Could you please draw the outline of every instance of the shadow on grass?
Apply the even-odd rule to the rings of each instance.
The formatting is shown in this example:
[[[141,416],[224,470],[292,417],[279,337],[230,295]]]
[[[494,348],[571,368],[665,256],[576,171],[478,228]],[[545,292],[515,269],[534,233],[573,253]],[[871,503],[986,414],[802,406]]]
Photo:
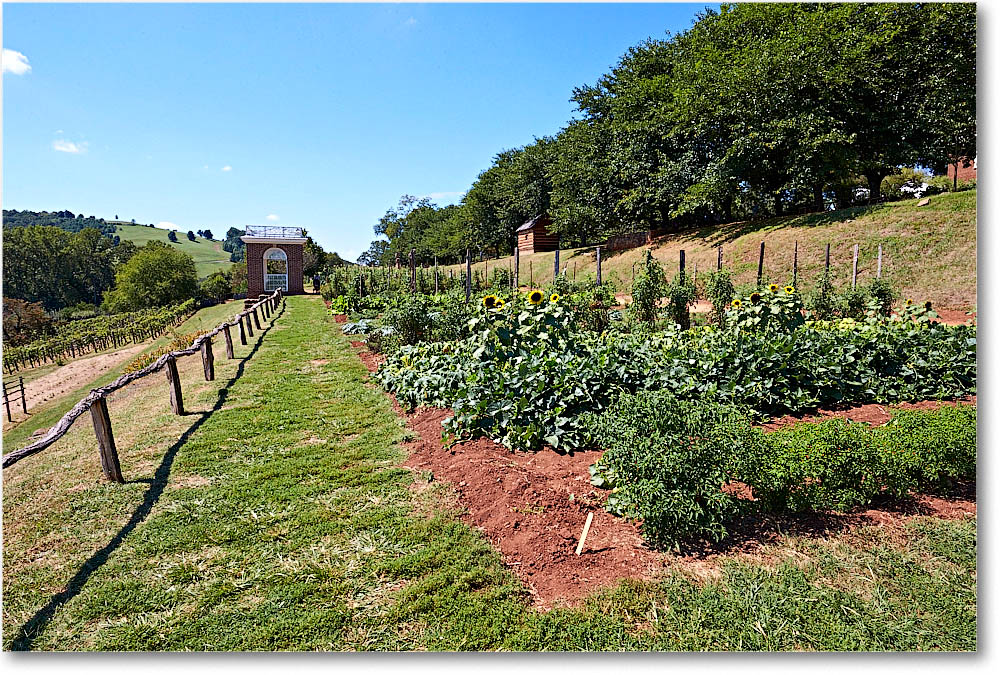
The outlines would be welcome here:
[[[30,651],[34,641],[44,630],[60,606],[74,598],[80,593],[92,574],[100,568],[133,530],[145,520],[165,489],[176,454],[196,431],[217,411],[223,407],[230,393],[230,387],[242,377],[246,363],[252,358],[262,344],[264,336],[268,333],[285,310],[283,302],[280,310],[273,315],[269,325],[255,335],[256,342],[250,352],[240,360],[236,373],[219,392],[217,402],[205,413],[188,413],[199,417],[167,450],[152,479],[129,481],[133,483],[148,482],[149,486],[143,496],[143,501],[135,510],[129,520],[104,547],[94,553],[81,567],[68,583],[64,589],[55,595],[18,630],[18,634],[11,644],[11,651]]]

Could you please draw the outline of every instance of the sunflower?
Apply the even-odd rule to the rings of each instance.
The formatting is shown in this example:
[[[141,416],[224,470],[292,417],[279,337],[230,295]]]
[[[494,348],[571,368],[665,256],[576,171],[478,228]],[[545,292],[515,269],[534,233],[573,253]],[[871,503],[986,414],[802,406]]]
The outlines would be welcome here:
[[[932,311],[932,305],[931,301],[926,301],[924,305],[925,310],[928,312]]]
[[[771,283],[768,288],[771,293],[775,293],[778,291],[779,287],[777,284]]]
[[[529,303],[533,305],[539,305],[543,301],[544,297],[543,293],[539,290],[536,289],[529,292],[527,298]]]
[[[734,308],[739,308],[742,304],[740,300],[738,299],[733,299],[731,305]]]
[[[761,294],[759,292],[755,292],[750,295],[750,299],[751,303],[756,304],[760,302],[761,298]]]
[[[557,303],[560,299],[560,297],[558,293],[552,293],[549,299],[551,303]]]
[[[494,295],[486,295],[482,300],[483,306],[487,309],[491,309],[495,308],[497,303],[499,299]]]
[[[790,295],[795,293],[795,289],[793,286],[789,285],[784,287],[784,289],[785,293]]]
[[[498,310],[503,308],[504,304],[505,304],[503,300],[498,298],[494,306],[494,309]]]
[[[909,306],[913,304],[913,300],[911,299],[907,299],[906,302],[906,306]]]

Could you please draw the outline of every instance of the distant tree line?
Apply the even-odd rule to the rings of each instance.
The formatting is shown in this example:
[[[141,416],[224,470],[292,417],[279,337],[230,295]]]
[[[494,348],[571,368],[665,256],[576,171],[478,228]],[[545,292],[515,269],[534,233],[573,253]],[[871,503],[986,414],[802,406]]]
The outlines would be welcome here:
[[[116,231],[116,225],[107,223],[105,219],[92,216],[86,217],[82,214],[75,214],[71,211],[41,212],[9,210],[3,209],[3,228],[14,227],[25,227],[35,225],[58,227],[69,232],[78,232],[86,228],[97,230],[103,234],[110,235]]]
[[[587,245],[617,233],[646,229],[671,230],[848,206],[881,199],[882,180],[906,167],[923,166],[941,174],[956,158],[976,155],[976,8],[974,4],[768,4],[744,3],[703,11],[690,29],[662,40],[651,39],[629,49],[612,71],[572,92],[579,113],[555,136],[538,138],[527,146],[501,151],[480,175],[458,205],[439,208],[428,200],[406,196],[375,225],[376,240],[358,262],[385,265],[415,249],[421,260],[458,261],[466,247],[506,255],[514,245],[514,229],[536,215],[548,212],[564,246]]]

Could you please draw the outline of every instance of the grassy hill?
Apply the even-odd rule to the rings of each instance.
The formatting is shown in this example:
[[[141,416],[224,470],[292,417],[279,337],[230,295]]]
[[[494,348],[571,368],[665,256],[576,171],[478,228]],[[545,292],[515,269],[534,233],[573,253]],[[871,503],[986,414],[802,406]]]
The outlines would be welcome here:
[[[229,260],[229,253],[222,249],[222,241],[211,241],[198,236],[194,242],[187,239],[186,232],[178,231],[177,235],[178,241],[174,243],[170,242],[167,237],[168,230],[137,225],[118,225],[115,232],[122,240],[129,240],[140,246],[151,240],[158,240],[169,244],[193,257],[199,277],[204,277],[216,271],[225,270],[232,264]]]
[[[821,213],[736,223],[666,235],[649,246],[617,252],[602,252],[604,279],[616,282],[618,290],[627,291],[631,285],[633,268],[644,258],[646,248],[650,248],[671,276],[678,270],[679,249],[686,252],[688,274],[697,266],[699,276],[716,267],[717,246],[723,245],[724,265],[733,271],[737,285],[755,283],[760,243],[765,242],[764,280],[785,283],[791,279],[794,244],[798,242],[799,287],[810,288],[823,267],[826,243],[831,243],[831,266],[838,286],[850,285],[854,243],[859,245],[859,285],[875,277],[879,244],[883,245],[883,277],[889,279],[904,298],[933,302],[936,307],[968,311],[977,305],[976,225],[977,191],[968,191],[934,195],[927,206],[921,207],[913,200]],[[520,257],[520,284],[545,284],[552,280],[554,253],[539,253]],[[596,277],[595,247],[587,247],[560,252],[560,266],[579,279]],[[474,264],[475,270],[499,265],[513,269],[513,257]]]

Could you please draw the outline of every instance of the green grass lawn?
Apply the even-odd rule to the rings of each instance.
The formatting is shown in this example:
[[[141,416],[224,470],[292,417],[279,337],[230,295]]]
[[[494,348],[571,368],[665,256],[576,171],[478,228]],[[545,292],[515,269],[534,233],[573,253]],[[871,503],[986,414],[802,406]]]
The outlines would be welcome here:
[[[827,212],[735,223],[663,236],[649,247],[671,277],[678,271],[679,251],[685,249],[687,270],[690,275],[696,266],[700,277],[717,266],[717,246],[723,245],[725,266],[732,270],[736,284],[750,284],[756,281],[760,242],[765,242],[765,280],[784,284],[791,281],[795,241],[799,245],[798,264],[800,285],[809,288],[824,266],[826,244],[831,243],[831,267],[838,287],[850,286],[854,243],[859,245],[859,284],[865,284],[876,276],[878,244],[883,245],[883,274],[905,298],[933,302],[936,307],[967,311],[977,305],[977,191],[972,190],[931,196],[928,206],[917,207],[917,199]],[[630,291],[633,266],[639,267],[647,246],[624,251],[603,253],[602,278],[615,282],[619,291]],[[520,256],[520,283],[527,286],[533,278],[536,286],[552,281],[555,253],[538,253]],[[579,280],[596,278],[595,248],[561,250],[560,267]],[[513,268],[513,257],[473,265],[478,271],[499,266]],[[464,266],[443,267],[459,272]]]
[[[176,244],[167,239],[168,230],[159,228],[152,228],[139,225],[117,225],[115,233],[124,240],[130,240],[138,246],[142,246],[149,241],[156,240],[169,244],[182,251],[191,255],[194,260],[198,277],[205,277],[214,272],[227,270],[232,263],[229,261],[230,254],[222,249],[223,242],[218,240],[208,240],[196,235],[196,241],[192,242],[186,237],[186,231],[178,231]]]
[[[126,485],[104,483],[88,418],[84,418],[55,446],[4,471],[4,648],[44,650],[595,650],[612,649],[711,650],[971,650],[976,648],[976,520],[913,519],[901,533],[870,527],[820,538],[786,536],[753,557],[732,555],[709,581],[675,569],[654,583],[628,582],[590,597],[580,608],[539,612],[529,607],[527,590],[480,534],[461,522],[448,487],[402,468],[404,429],[385,395],[365,382],[366,371],[317,296],[296,296],[232,362],[216,347],[216,382],[204,383],[197,357],[179,363],[188,415],[171,415],[164,378],[156,374],[113,398],[109,406]]]

